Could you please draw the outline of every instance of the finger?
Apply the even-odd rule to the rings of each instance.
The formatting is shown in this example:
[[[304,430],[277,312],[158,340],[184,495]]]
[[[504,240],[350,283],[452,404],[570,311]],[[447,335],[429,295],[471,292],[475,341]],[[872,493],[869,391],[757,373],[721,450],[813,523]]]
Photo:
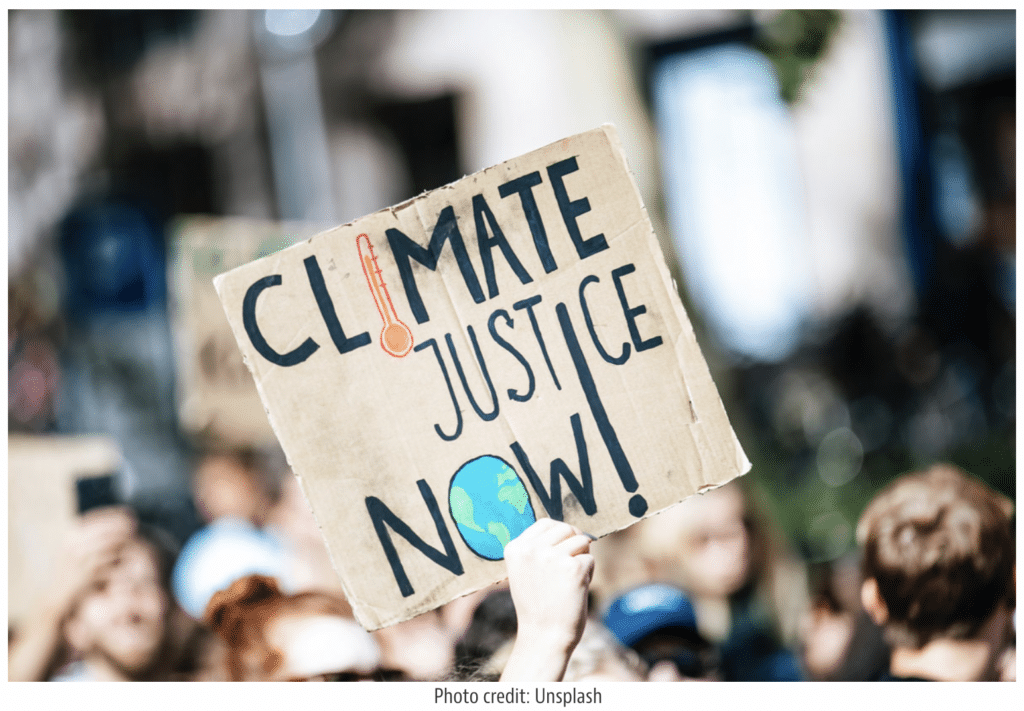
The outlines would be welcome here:
[[[72,557],[81,560],[87,560],[99,557],[107,558],[119,555],[129,539],[129,535],[122,531],[106,531],[101,533],[93,532],[87,536],[83,536],[76,540],[72,541],[69,547],[69,552]]]
[[[523,531],[519,536],[512,540],[509,545],[515,544],[514,549],[527,549],[539,546],[551,546],[568,536],[563,536],[559,532],[564,531],[565,523],[546,517],[537,520]]]
[[[121,526],[134,524],[135,518],[130,509],[122,506],[106,506],[90,510],[81,515],[81,521],[87,525],[114,525]]]
[[[507,560],[510,554],[514,556],[516,551],[522,548],[530,546],[533,539],[546,529],[548,519],[538,519],[510,541],[505,547],[505,557]]]
[[[595,567],[595,558],[590,554],[581,554],[573,557],[573,561],[578,565],[582,567],[583,578],[586,588],[590,585]]]
[[[590,545],[592,541],[589,535],[581,533],[572,536],[556,545],[556,549],[569,555],[574,556],[583,553],[588,553]]]
[[[99,545],[112,540],[124,540],[131,536],[135,529],[135,520],[125,512],[120,510],[97,512],[88,518],[83,519],[79,527],[73,534],[87,545]]]
[[[556,520],[546,517],[537,520],[524,531],[522,535],[530,538],[542,536],[546,533],[556,529],[563,524]]]
[[[113,550],[91,551],[82,561],[81,568],[87,575],[87,577],[94,577],[101,574],[105,571],[112,569],[117,562],[120,555],[120,551],[115,549]]]
[[[582,532],[578,528],[564,522],[554,521],[554,525],[550,526],[547,530],[540,532],[536,538],[539,544],[553,547],[571,537]]]
[[[118,526],[104,526],[104,527],[91,530],[84,532],[80,537],[81,546],[93,549],[106,548],[123,543],[129,539],[132,534],[131,530],[127,528]]]
[[[84,529],[79,529],[73,537],[72,545],[81,551],[111,550],[122,547],[129,542],[136,532],[136,525],[133,519],[117,518],[113,518],[93,522],[90,526]]]

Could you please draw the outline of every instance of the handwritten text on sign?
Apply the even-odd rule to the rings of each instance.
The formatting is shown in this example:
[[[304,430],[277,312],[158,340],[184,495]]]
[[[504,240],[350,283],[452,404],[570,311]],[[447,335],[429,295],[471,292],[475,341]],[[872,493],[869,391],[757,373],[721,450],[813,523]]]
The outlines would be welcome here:
[[[611,127],[604,127],[548,146],[218,277],[217,288],[275,428],[313,507],[358,618],[371,629],[408,618],[503,577],[502,547],[541,515],[567,520],[601,536],[744,472],[748,466],[724,415]]]

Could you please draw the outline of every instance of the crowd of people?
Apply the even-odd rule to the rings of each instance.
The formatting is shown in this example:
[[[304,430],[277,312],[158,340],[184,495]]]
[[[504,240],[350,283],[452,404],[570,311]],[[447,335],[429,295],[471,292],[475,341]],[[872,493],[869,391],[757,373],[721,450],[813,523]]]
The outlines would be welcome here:
[[[508,579],[402,623],[369,633],[355,621],[303,493],[281,460],[252,451],[210,451],[194,466],[193,489],[196,506],[206,523],[182,546],[123,506],[97,508],[82,514],[54,565],[52,583],[37,592],[32,611],[9,630],[9,680],[119,680],[580,681],[1015,680],[1015,547],[1013,503],[961,469],[941,463],[900,477],[876,495],[860,517],[855,557],[834,562],[823,575],[809,576],[753,498],[743,477],[601,539],[566,523],[543,517],[504,548]]]

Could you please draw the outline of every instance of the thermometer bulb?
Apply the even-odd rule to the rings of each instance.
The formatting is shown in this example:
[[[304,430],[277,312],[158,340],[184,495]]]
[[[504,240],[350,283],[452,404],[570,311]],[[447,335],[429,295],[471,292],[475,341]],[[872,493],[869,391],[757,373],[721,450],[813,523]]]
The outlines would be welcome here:
[[[385,352],[395,357],[403,357],[409,353],[413,345],[413,336],[408,326],[399,319],[393,304],[368,235],[360,234],[357,238],[357,248],[365,276],[383,325],[380,336],[380,345]]]

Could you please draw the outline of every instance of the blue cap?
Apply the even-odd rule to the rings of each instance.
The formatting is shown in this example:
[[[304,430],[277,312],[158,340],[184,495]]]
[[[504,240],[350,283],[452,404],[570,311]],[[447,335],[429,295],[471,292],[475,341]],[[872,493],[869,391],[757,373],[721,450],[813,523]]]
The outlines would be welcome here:
[[[655,583],[641,586],[621,595],[612,602],[604,616],[605,624],[623,645],[630,646],[654,632],[669,628],[682,628],[697,634],[697,625],[695,612],[691,602],[681,590],[670,585]]]
[[[286,592],[290,592],[290,581],[287,576],[288,564],[283,542],[270,532],[258,530],[250,522],[232,518],[220,518],[197,532],[189,539],[178,558],[172,574],[172,590],[181,607],[195,619],[201,620],[209,601],[216,592],[228,588],[236,579],[255,573],[276,577]]]

